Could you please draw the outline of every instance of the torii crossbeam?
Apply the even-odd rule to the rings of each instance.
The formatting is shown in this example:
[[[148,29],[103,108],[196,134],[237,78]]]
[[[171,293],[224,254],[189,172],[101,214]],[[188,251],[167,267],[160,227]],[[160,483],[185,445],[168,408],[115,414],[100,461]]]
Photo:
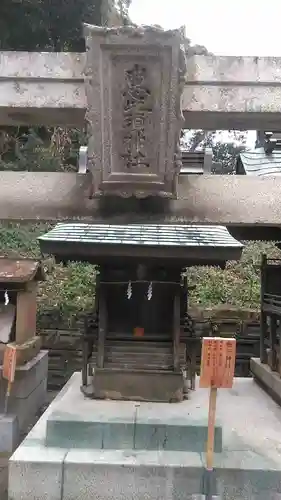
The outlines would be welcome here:
[[[183,95],[183,110],[185,118],[185,128],[253,130],[278,130],[280,126],[281,92],[281,58],[265,57],[204,56],[196,55],[187,58],[186,84]],[[85,53],[76,53],[16,52],[6,51],[0,53],[0,124],[7,125],[20,124],[83,125],[87,106],[84,82],[85,60]]]
[[[131,209],[128,214],[127,207],[123,203],[129,200],[106,199],[102,205],[98,199],[90,199],[90,182],[88,174],[31,172],[0,172],[0,215],[2,220],[54,221],[75,219],[91,221],[105,220],[114,223],[146,221],[162,223],[180,223],[225,225],[234,231],[235,236],[246,239],[272,239],[281,240],[281,179],[272,177],[264,179],[256,177],[236,176],[193,175],[180,177],[179,198],[164,204],[159,200],[131,200]]]

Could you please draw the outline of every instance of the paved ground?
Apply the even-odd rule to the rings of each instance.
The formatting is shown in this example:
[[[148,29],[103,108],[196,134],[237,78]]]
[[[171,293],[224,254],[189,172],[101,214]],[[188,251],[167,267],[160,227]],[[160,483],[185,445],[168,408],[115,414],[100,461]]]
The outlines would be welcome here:
[[[9,458],[8,456],[4,457],[0,457],[0,500],[8,500],[8,493],[7,489],[8,485],[8,464]],[[21,442],[25,438],[28,433],[42,415],[46,408],[54,398],[57,394],[57,392],[49,391],[47,394],[47,399],[45,404],[31,422],[26,432],[21,434]]]

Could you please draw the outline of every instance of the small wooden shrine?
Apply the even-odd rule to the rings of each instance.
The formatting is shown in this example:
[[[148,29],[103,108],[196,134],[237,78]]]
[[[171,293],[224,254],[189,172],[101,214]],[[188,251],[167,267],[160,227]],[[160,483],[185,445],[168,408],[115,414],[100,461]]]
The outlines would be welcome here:
[[[78,224],[59,224],[47,234],[39,238],[42,253],[54,255],[59,262],[86,261],[97,265],[95,310],[91,324],[87,326],[84,339],[83,381],[82,386],[84,393],[95,398],[158,401],[179,401],[183,399],[188,379],[192,378],[192,370],[190,366],[191,354],[186,337],[192,335],[187,309],[188,295],[187,279],[181,276],[186,267],[197,265],[211,265],[224,266],[226,261],[240,259],[242,245],[231,237],[226,228],[220,227],[177,225],[132,225]],[[90,370],[88,366],[93,366],[93,377],[89,377]]]
[[[10,343],[17,345],[19,353],[17,357],[17,363],[22,364],[38,354],[41,345],[40,338],[36,336],[37,296],[38,282],[45,279],[44,271],[40,262],[30,259],[15,259],[0,257],[0,361],[2,362],[3,353],[7,344]]]

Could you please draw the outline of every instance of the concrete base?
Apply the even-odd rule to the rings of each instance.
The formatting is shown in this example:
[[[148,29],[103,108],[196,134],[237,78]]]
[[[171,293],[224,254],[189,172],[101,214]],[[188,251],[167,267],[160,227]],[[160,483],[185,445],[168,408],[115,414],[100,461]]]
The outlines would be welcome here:
[[[281,406],[281,378],[279,373],[272,371],[268,365],[261,363],[260,358],[252,358],[250,362],[250,368],[253,375],[256,380],[274,399]]]
[[[112,440],[116,449],[78,449],[58,441],[54,447],[46,446],[46,434],[59,431],[52,426],[56,421],[61,431],[68,411],[70,421],[77,423],[82,396],[80,392],[81,375],[76,372],[10,459],[9,468],[9,500],[16,500],[78,500],[128,500],[186,500],[199,497],[204,493],[204,476],[205,454],[198,451],[183,451],[167,449],[162,445],[157,449],[143,449],[129,448],[129,442],[124,448],[125,436],[121,434],[118,441],[115,435]],[[218,421],[223,429],[223,452],[215,454],[214,494],[224,499],[247,500],[281,500],[281,437],[280,430],[281,408],[250,379],[236,379],[232,390],[220,390],[218,398]],[[86,429],[89,422],[92,427],[94,421],[109,418],[116,432],[116,421],[112,412],[123,413],[123,419],[143,416],[145,423],[155,428],[155,422],[186,418],[198,423],[207,422],[208,404],[208,390],[198,389],[191,396],[190,400],[174,405],[158,403],[109,402],[85,400],[84,415],[80,414],[81,423]],[[111,416],[100,411],[106,405],[111,405]],[[142,446],[147,446],[147,441],[143,437]],[[94,432],[99,436],[97,427]],[[69,440],[76,440],[70,436]]]
[[[48,368],[48,351],[41,351],[31,361],[16,369],[16,374],[10,397],[8,401],[8,410],[7,415],[4,415],[5,398],[7,387],[7,382],[1,378],[0,387],[0,453],[12,453],[18,444],[20,432],[26,431],[31,420],[45,401],[46,397]]]

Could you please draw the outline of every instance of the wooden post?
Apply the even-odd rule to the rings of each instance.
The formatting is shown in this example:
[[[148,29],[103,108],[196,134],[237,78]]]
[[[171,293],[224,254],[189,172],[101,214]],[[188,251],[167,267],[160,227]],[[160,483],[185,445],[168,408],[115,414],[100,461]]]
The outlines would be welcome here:
[[[197,343],[195,339],[189,345],[191,346],[190,361],[190,370],[191,386],[191,390],[195,390],[196,376],[196,369],[197,349]]]
[[[96,315],[98,315],[99,301],[100,283],[100,268],[97,269],[96,277],[95,294],[95,311]]]
[[[261,300],[260,308],[261,312],[260,323],[260,360],[264,365],[267,361],[266,347],[265,342],[267,335],[267,314],[263,311],[263,307],[264,295],[266,287],[266,265],[267,259],[265,254],[262,254],[260,272],[261,291],[261,295],[260,302]]]
[[[278,334],[279,340],[278,338],[279,344],[279,354],[278,367],[278,371],[281,378],[281,339],[280,324],[279,325],[279,336]]]
[[[263,311],[261,309],[260,322],[260,360],[263,364],[267,363],[267,357],[265,340],[267,336],[267,327],[268,329],[267,320],[267,314]]]
[[[270,317],[270,348],[271,354],[270,359],[271,359],[270,363],[270,367],[272,371],[277,371],[277,350],[276,352],[277,344],[277,319],[275,314],[271,314]]]
[[[105,292],[105,288],[100,284],[99,291],[99,302],[98,325],[98,338],[97,361],[97,368],[103,368],[104,366],[105,342],[106,338],[107,318],[107,309]]]
[[[179,351],[180,349],[180,297],[178,293],[177,292],[174,298],[174,311],[173,344],[173,357],[174,371],[179,371],[180,367]]]
[[[216,411],[217,391],[217,387],[211,387],[209,395],[209,401],[208,424],[208,435],[207,439],[206,460],[206,467],[209,471],[213,469],[214,442],[215,436],[215,429]]]
[[[184,276],[183,285],[183,300],[184,304],[183,307],[183,311],[182,311],[184,315],[188,312],[188,285],[187,276]]]
[[[83,338],[82,353],[82,384],[83,386],[87,386],[88,376],[88,369],[87,371],[88,363],[88,350],[89,352],[88,345],[88,339]]]

